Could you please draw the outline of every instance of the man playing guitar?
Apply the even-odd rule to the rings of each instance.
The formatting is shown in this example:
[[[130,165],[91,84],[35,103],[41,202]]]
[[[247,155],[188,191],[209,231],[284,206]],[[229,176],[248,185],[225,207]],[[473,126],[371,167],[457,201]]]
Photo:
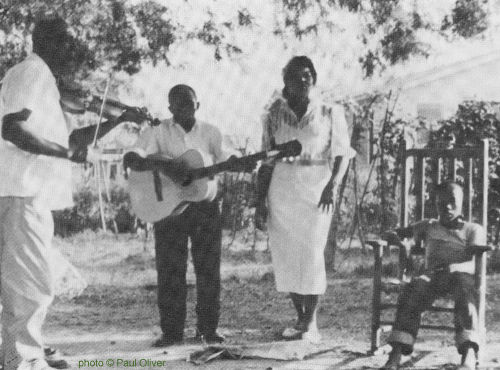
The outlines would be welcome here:
[[[180,214],[166,217],[154,224],[156,259],[158,278],[158,302],[162,335],[153,345],[158,348],[182,343],[186,316],[186,297],[187,293],[186,276],[188,253],[188,238],[191,238],[191,252],[196,276],[197,298],[196,310],[197,316],[197,339],[210,343],[221,343],[225,338],[217,332],[220,310],[220,267],[221,245],[221,219],[218,203],[213,199],[192,203]],[[164,121],[159,125],[147,128],[138,140],[138,151],[127,153],[124,158],[124,166],[135,171],[168,170],[170,175],[177,174],[178,179],[185,177],[184,169],[173,162],[153,158],[159,155],[172,159],[180,156],[190,149],[195,149],[214,163],[223,162],[226,158],[222,149],[222,137],[220,131],[214,126],[196,119],[195,113],[199,106],[195,91],[188,85],[175,85],[168,94],[169,108],[173,117]],[[236,165],[232,170],[238,170]]]

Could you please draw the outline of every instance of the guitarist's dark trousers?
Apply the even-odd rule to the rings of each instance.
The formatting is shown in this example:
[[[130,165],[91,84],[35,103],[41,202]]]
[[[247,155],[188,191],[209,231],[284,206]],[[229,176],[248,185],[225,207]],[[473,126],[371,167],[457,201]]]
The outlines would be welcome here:
[[[164,335],[175,340],[182,340],[186,314],[186,297],[187,293],[186,276],[188,253],[188,238],[191,238],[191,251],[196,277],[197,302],[196,307],[198,332],[203,335],[213,334],[217,329],[220,311],[220,267],[221,245],[221,219],[218,205],[216,201],[193,203],[180,215],[168,217],[154,224],[156,256],[156,264],[158,275],[158,302],[161,328]]]

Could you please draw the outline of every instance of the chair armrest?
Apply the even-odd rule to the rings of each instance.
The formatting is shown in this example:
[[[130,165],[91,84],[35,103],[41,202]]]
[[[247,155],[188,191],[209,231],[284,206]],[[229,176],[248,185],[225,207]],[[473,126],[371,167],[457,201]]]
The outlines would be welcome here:
[[[365,242],[373,248],[374,252],[375,253],[381,249],[382,247],[386,247],[388,245],[387,241],[386,241],[382,239],[373,239],[371,240],[366,240]]]
[[[425,248],[417,245],[413,245],[410,250],[410,254],[415,255],[425,255]]]
[[[472,245],[474,246],[470,246],[467,248],[467,252],[473,255],[477,256],[481,256],[485,253],[493,250],[494,249],[490,246],[488,245]]]
[[[382,239],[371,239],[365,241],[366,243],[367,244],[375,248],[386,246],[387,246],[388,242]]]

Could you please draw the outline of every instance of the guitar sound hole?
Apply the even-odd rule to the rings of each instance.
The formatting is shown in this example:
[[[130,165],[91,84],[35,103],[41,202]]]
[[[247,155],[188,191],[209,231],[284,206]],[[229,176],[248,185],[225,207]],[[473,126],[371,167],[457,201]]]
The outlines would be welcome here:
[[[183,186],[187,186],[191,184],[193,180],[193,179],[192,175],[187,175],[183,181],[182,181],[181,185]]]

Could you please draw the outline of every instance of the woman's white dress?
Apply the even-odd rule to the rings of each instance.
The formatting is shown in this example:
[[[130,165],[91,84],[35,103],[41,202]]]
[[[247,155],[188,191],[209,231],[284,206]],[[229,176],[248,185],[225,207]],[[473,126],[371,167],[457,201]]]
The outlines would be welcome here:
[[[350,138],[343,108],[339,106],[328,106],[317,99],[311,98],[306,114],[299,121],[281,94],[275,94],[263,117],[263,147],[269,149],[272,137],[279,144],[295,139],[299,140],[302,145],[302,152],[298,161],[278,161],[274,169],[268,195],[269,213],[268,224],[269,240],[277,289],[278,291],[302,294],[324,294],[326,287],[326,276],[324,258],[324,250],[331,220],[331,214],[324,213],[317,206],[324,188],[331,176],[333,160],[338,156],[353,157],[356,153],[350,146]]]

